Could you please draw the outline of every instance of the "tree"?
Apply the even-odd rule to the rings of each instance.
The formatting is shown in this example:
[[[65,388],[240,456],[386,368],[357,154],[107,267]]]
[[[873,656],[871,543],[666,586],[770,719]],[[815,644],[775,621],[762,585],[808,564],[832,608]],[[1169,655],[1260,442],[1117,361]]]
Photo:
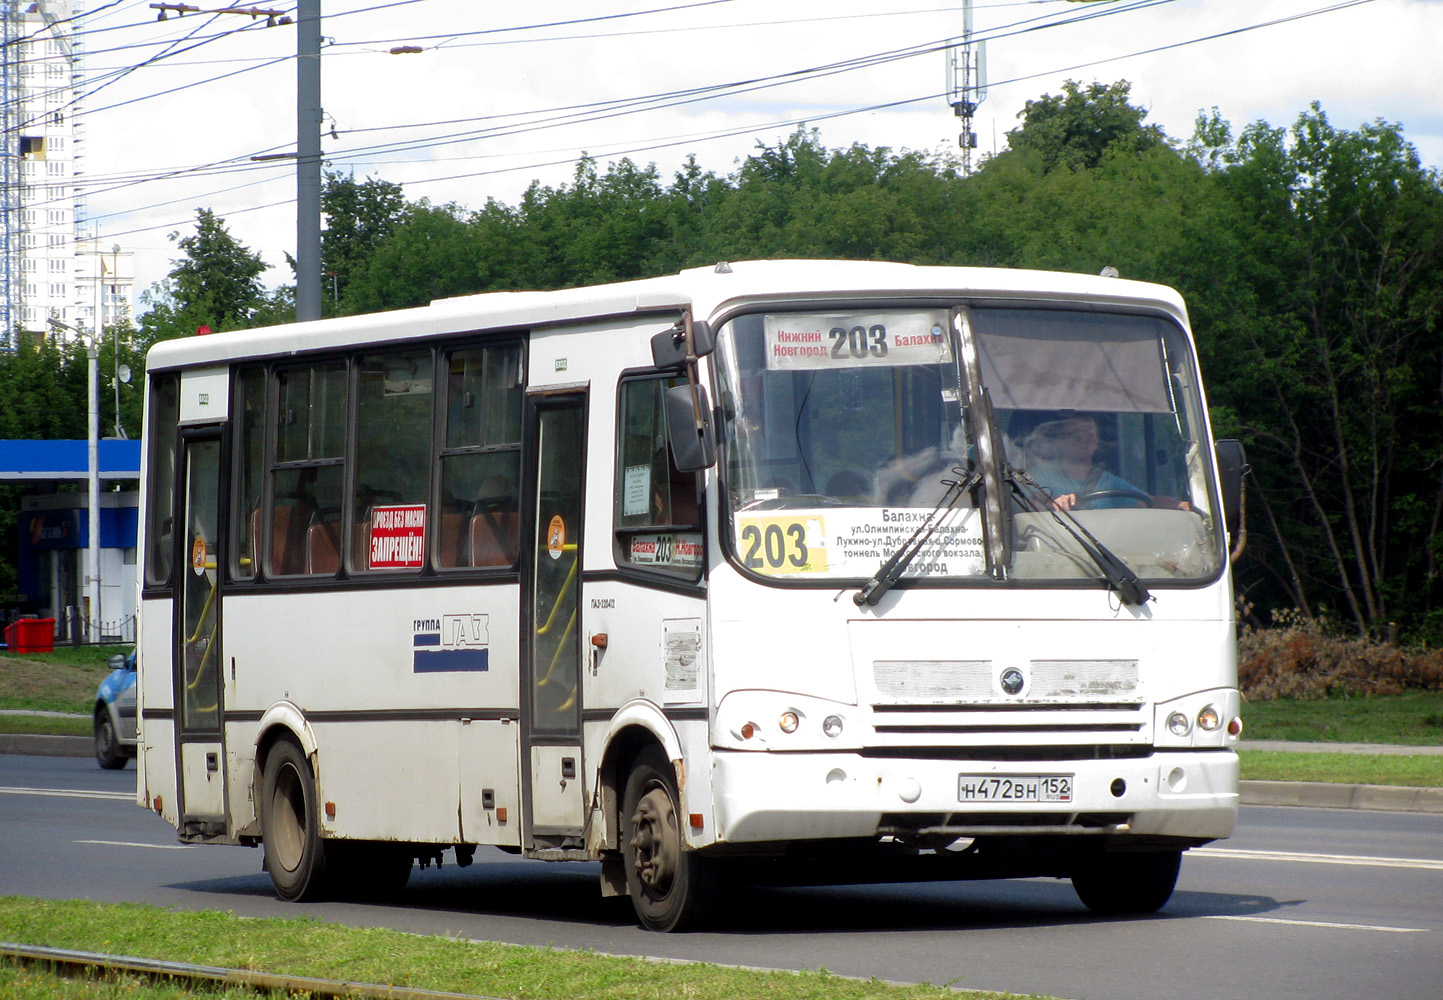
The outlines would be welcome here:
[[[356,269],[365,263],[405,217],[406,204],[401,185],[375,178],[357,182],[353,176],[335,172],[326,174],[321,199],[322,211],[326,224],[321,236],[322,273],[330,295],[329,308],[335,310]]]
[[[212,330],[242,327],[264,300],[264,289],[258,277],[268,268],[261,259],[238,242],[226,229],[225,222],[209,209],[198,209],[196,231],[185,237],[172,236],[185,256],[168,275],[175,283],[177,297],[186,309],[202,317],[209,317]]]
[[[184,254],[165,279],[141,298],[150,308],[141,316],[141,342],[147,345],[163,339],[194,334],[202,325],[214,331],[243,328],[253,324],[256,315],[267,303],[260,277],[268,266],[227,231],[224,221],[208,209],[197,209],[196,231],[185,237],[172,233],[170,237]]]
[[[1147,112],[1128,103],[1131,84],[1123,80],[1109,85],[1094,82],[1084,90],[1074,81],[1066,81],[1063,95],[1047,95],[1035,101],[1028,101],[1019,116],[1024,122],[1019,128],[1008,132],[1009,151],[1020,153],[1031,152],[1040,156],[1043,173],[1059,169],[1084,170],[1099,167],[1107,155],[1142,153],[1167,144],[1166,136],[1159,126],[1143,124]]]
[[[1443,298],[1438,277],[1443,266],[1443,188],[1437,175],[1424,169],[1398,126],[1378,121],[1354,131],[1336,129],[1316,103],[1286,131],[1258,123],[1246,130],[1215,173],[1219,226],[1231,244],[1234,273],[1226,284],[1230,297],[1202,349],[1217,400],[1224,402],[1247,440],[1274,529],[1259,556],[1302,609],[1333,603],[1360,633],[1386,633],[1398,617],[1417,622],[1436,612],[1440,598],[1439,558],[1443,553],[1443,432],[1437,416],[1443,406]]]
[[[482,254],[476,231],[469,223],[468,212],[454,204],[436,206],[424,199],[408,206],[392,232],[380,241],[367,261],[351,270],[351,284],[342,291],[341,312],[349,314],[421,306],[435,299],[479,291],[478,264]]]

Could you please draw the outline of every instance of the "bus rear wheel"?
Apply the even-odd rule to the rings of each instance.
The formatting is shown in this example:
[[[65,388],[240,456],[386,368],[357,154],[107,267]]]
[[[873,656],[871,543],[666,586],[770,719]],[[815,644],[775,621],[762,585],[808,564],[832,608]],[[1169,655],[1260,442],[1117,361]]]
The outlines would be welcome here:
[[[322,898],[328,889],[329,845],[320,835],[314,776],[304,751],[288,738],[276,743],[267,758],[262,778],[261,821],[265,853],[265,864],[278,897],[292,903]]]
[[[1181,850],[1131,853],[1099,853],[1081,862],[1070,878],[1081,901],[1093,912],[1106,915],[1140,914],[1155,912],[1167,903],[1174,890],[1180,869]]]
[[[679,799],[672,765],[657,748],[646,749],[636,761],[626,783],[621,820],[621,835],[628,893],[641,924],[647,929],[666,932],[683,930],[697,925],[702,920],[714,889],[706,859],[684,849]]]

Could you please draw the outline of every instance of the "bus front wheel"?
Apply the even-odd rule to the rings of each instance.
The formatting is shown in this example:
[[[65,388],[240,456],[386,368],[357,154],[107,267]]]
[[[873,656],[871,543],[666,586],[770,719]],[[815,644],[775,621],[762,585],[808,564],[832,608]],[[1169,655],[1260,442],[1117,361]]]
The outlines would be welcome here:
[[[263,774],[261,823],[266,865],[278,897],[293,902],[314,900],[325,894],[328,871],[328,844],[320,835],[314,775],[302,749],[292,741],[284,739],[275,744],[267,758]]]
[[[1108,915],[1153,913],[1167,903],[1173,893],[1180,870],[1181,850],[1131,853],[1100,853],[1081,862],[1070,878],[1081,901],[1093,912]]]
[[[645,749],[632,768],[624,791],[621,832],[627,889],[640,922],[647,929],[666,932],[686,929],[699,923],[713,890],[706,860],[685,849],[674,769],[658,748]]]

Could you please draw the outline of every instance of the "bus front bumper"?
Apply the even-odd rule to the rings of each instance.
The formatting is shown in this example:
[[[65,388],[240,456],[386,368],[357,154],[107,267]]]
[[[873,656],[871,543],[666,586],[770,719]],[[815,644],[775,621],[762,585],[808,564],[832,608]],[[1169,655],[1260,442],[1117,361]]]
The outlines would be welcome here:
[[[871,758],[849,753],[784,754],[761,752],[714,751],[712,780],[716,841],[736,844],[875,837],[905,831],[981,836],[992,834],[1123,834],[1205,841],[1230,836],[1237,817],[1239,758],[1232,750],[1157,752],[1147,758],[1014,762]]]

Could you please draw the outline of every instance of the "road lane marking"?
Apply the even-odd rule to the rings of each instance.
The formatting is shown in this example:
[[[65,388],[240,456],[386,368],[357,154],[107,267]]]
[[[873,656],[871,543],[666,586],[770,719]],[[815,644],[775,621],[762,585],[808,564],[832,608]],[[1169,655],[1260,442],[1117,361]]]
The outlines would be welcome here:
[[[9,786],[0,786],[0,793],[24,795],[97,799],[137,802],[135,793],[72,789],[51,789]]]
[[[1285,925],[1331,929],[1375,931],[1397,933],[1428,933],[1428,928],[1418,928],[1301,920],[1256,916],[1205,915],[1203,919],[1209,919],[1269,923]]]
[[[1190,850],[1188,855],[1234,859],[1310,863],[1443,871],[1443,860],[1323,854],[1295,852],[1246,850],[1222,847],[1203,847]]]
[[[188,850],[197,845],[189,844],[159,844],[136,842],[126,842],[106,840],[89,839],[77,841],[74,843],[107,846],[145,848],[169,850]]]

